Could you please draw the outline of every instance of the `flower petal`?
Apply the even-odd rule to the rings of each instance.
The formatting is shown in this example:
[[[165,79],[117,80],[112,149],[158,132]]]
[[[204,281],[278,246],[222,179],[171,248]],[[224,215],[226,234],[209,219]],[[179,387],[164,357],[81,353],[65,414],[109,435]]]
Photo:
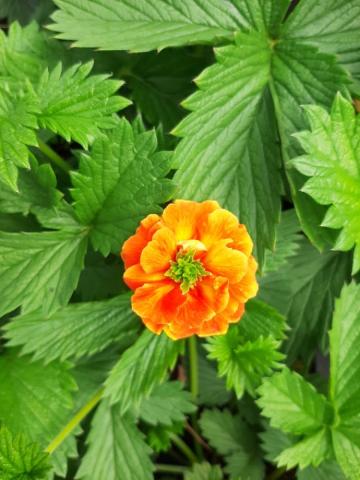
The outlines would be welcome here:
[[[203,261],[204,268],[215,275],[228,278],[230,283],[238,283],[243,278],[247,271],[248,267],[248,257],[241,251],[229,248],[226,246],[227,240],[221,240],[211,246],[206,255],[204,256]]]
[[[141,286],[146,283],[160,282],[165,279],[164,274],[162,273],[146,273],[143,269],[140,264],[136,264],[126,269],[126,270],[123,276],[124,281],[129,288],[133,290]]]
[[[157,317],[156,313],[159,310],[158,305],[165,296],[172,291],[175,287],[173,282],[166,280],[165,281],[146,284],[141,287],[137,288],[131,299],[133,311],[142,318],[145,318],[149,320],[156,319],[155,323],[162,323],[161,319]]]
[[[145,272],[150,273],[166,271],[170,266],[170,261],[175,259],[176,253],[176,241],[174,233],[168,227],[163,227],[155,233],[152,239],[143,250],[140,257],[140,263]]]
[[[201,329],[198,333],[199,337],[204,337],[214,335],[221,335],[226,333],[228,329],[228,321],[226,317],[222,314],[218,314],[213,318],[203,324]]]
[[[239,283],[230,285],[229,288],[231,297],[235,299],[239,303],[243,303],[247,302],[251,298],[252,298],[257,294],[258,288],[258,284],[256,280],[257,263],[253,257],[249,257],[249,262],[248,271]]]
[[[202,279],[198,284],[196,288],[200,296],[209,307],[215,312],[220,312],[224,310],[227,306],[230,298],[229,291],[229,283],[228,279],[223,277],[219,277],[207,276]]]

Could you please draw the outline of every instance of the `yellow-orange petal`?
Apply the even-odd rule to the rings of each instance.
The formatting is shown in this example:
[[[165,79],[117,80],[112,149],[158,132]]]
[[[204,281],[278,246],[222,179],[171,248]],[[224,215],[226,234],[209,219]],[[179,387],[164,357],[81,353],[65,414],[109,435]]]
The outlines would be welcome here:
[[[199,203],[185,200],[176,200],[175,202],[167,206],[164,211],[162,217],[164,224],[168,227],[173,230],[177,241],[192,240],[196,240],[198,236],[197,232],[200,224],[204,221],[208,214],[220,207],[218,203],[214,201],[207,201]]]
[[[143,319],[150,321],[154,318],[154,323],[162,323],[162,319],[154,313],[158,307],[158,303],[169,293],[176,287],[171,281],[165,280],[165,281],[146,284],[136,289],[134,294],[131,299],[133,311]]]
[[[155,214],[151,214],[141,221],[140,225],[137,229],[135,235],[132,236],[124,242],[121,252],[121,256],[124,262],[126,268],[139,263],[141,253],[144,248],[151,239],[157,228],[160,228],[160,217]]]
[[[133,290],[141,286],[145,283],[162,282],[160,281],[165,280],[164,274],[160,272],[161,273],[146,273],[143,269],[140,264],[136,264],[126,269],[123,276],[124,281],[129,288]]]
[[[229,248],[226,246],[227,240],[221,240],[211,246],[207,253],[203,258],[203,264],[205,269],[215,275],[228,278],[230,283],[238,283],[243,278],[247,271],[248,267],[248,257],[241,251]]]
[[[258,284],[256,280],[257,261],[251,256],[249,259],[248,269],[245,275],[241,280],[241,281],[235,284],[231,284],[229,287],[231,297],[235,299],[239,303],[243,303],[247,302],[251,298],[252,298],[257,294],[258,290]]]
[[[176,253],[176,241],[174,233],[168,227],[163,227],[154,234],[152,239],[143,250],[140,257],[140,263],[145,272],[150,273],[166,271],[170,266],[170,262],[175,259]]]
[[[199,295],[210,308],[215,312],[220,312],[224,310],[227,306],[230,298],[229,291],[229,282],[227,278],[223,277],[206,276],[197,283],[199,284],[195,287]]]
[[[215,315],[215,317],[208,321],[203,323],[201,328],[198,333],[199,337],[203,337],[215,335],[222,335],[226,333],[228,329],[228,321],[227,317],[222,314]]]

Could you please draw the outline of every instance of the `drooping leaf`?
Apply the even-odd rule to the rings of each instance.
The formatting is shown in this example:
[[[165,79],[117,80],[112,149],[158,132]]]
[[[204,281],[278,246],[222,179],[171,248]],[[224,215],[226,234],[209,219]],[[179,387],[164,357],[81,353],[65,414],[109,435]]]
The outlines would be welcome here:
[[[211,465],[206,462],[201,463],[197,464],[195,463],[191,471],[185,474],[184,480],[223,480],[223,474],[220,466],[216,465]]]
[[[360,385],[356,379],[359,378],[360,372],[359,346],[360,344],[360,286],[354,283],[344,287],[339,298],[336,302],[332,328],[330,332],[330,362],[331,366],[330,383],[330,392],[331,400],[337,412],[343,420],[350,420],[351,418],[360,414]]]
[[[160,212],[159,204],[168,201],[173,190],[172,184],[169,179],[164,178],[170,169],[171,154],[167,152],[156,152],[157,142],[155,132],[148,132],[141,134],[136,134],[131,126],[126,120],[122,119],[116,129],[106,136],[98,139],[94,144],[90,155],[84,153],[81,158],[80,170],[72,175],[74,187],[72,194],[75,201],[75,208],[78,218],[83,224],[91,226],[90,237],[95,248],[105,255],[112,251],[118,255],[122,242],[132,234],[140,220],[150,213]]]
[[[280,372],[275,374],[263,380],[262,384],[258,390],[260,397],[257,403],[261,407],[263,415],[270,419],[271,426],[278,428],[285,432],[297,435],[310,434],[318,430],[331,421],[332,409],[323,395],[319,394],[311,384],[306,381],[303,377],[296,373],[285,368]]]
[[[18,434],[14,436],[5,426],[0,426],[0,475],[3,480],[44,480],[48,477],[48,473],[51,468],[47,454],[43,452],[39,445],[30,441],[23,435]]]
[[[182,384],[179,382],[171,381],[173,382],[167,382],[154,388],[150,396],[142,401],[138,410],[140,418],[151,425],[161,424],[169,426],[176,422],[184,422],[185,418],[185,414],[193,413],[196,409],[195,405],[191,401],[192,397],[190,393],[184,390]]]
[[[357,138],[360,133],[360,117],[356,116],[353,105],[338,94],[334,102],[330,115],[322,108],[316,105],[305,107],[312,131],[303,132],[296,135],[307,154],[291,161],[300,172],[309,177],[302,190],[315,199],[321,205],[331,205],[321,225],[337,229],[342,228],[334,248],[340,250],[348,250],[355,246],[354,256],[353,273],[357,272],[360,268],[360,149]]]
[[[49,314],[57,308],[66,304],[76,286],[82,266],[87,244],[86,234],[78,228],[77,230],[49,232],[23,233],[6,233],[0,232],[0,289],[1,293],[0,316],[12,311],[21,305],[24,313],[40,308]]]
[[[96,353],[103,350],[112,342],[124,341],[128,336],[129,340],[134,339],[140,325],[138,320],[131,311],[129,295],[125,294],[112,299],[96,302],[85,302],[72,304],[55,312],[51,315],[46,315],[40,310],[35,311],[15,318],[5,326],[6,333],[5,337],[9,339],[8,346],[22,346],[22,353],[34,353],[34,359],[44,359],[47,363],[56,359],[64,360],[70,357],[75,358]]]
[[[136,407],[142,399],[151,393],[156,385],[162,382],[166,376],[168,370],[174,366],[178,355],[182,349],[183,342],[170,340],[165,334],[159,336],[145,330],[134,344],[128,349],[127,349],[113,369],[106,383],[105,396],[109,397],[112,404],[119,403],[120,412],[123,413],[132,406]],[[141,369],[138,368],[141,363]]]
[[[4,423],[14,434],[23,433],[31,440],[39,444],[43,450],[62,429],[69,419],[70,412],[73,405],[72,392],[76,389],[76,385],[69,371],[68,366],[57,362],[52,363],[46,366],[39,362],[31,362],[29,357],[18,357],[15,351],[10,350],[0,356],[0,384],[7,387],[0,389],[0,422]],[[76,447],[74,437],[69,437],[57,450],[53,456],[53,463],[57,474],[66,474],[67,456],[76,456]]]
[[[217,63],[204,71],[196,80],[199,90],[184,102],[184,106],[192,111],[175,129],[175,134],[184,137],[180,142],[175,152],[175,163],[178,169],[174,178],[178,185],[177,197],[201,200],[212,198],[219,201],[222,206],[233,211],[248,228],[255,243],[258,260],[262,263],[265,247],[272,248],[275,238],[275,226],[280,215],[280,151],[278,146],[276,130],[270,127],[275,121],[272,104],[266,86],[270,76],[271,58],[271,50],[268,40],[264,34],[254,32],[247,34],[238,34],[235,39],[236,44],[215,50]]]
[[[105,475],[107,480],[132,480],[136,479],[147,480],[151,480],[154,478],[152,473],[154,468],[149,457],[151,450],[143,440],[143,436],[136,426],[131,416],[122,416],[120,405],[116,405],[111,407],[107,401],[102,401],[94,417],[88,439],[88,449],[82,461],[75,478],[87,480],[103,480]]]

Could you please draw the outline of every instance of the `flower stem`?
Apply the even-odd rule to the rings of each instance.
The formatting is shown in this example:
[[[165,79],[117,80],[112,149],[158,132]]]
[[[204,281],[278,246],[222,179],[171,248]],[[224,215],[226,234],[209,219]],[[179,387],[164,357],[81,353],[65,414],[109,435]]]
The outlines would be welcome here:
[[[82,408],[70,421],[58,435],[54,439],[48,446],[45,450],[47,453],[52,454],[65,440],[81,422],[100,401],[103,395],[104,389],[102,386],[95,394]]]
[[[49,145],[44,142],[39,138],[38,139],[38,147],[43,154],[55,165],[60,168],[60,169],[66,173],[70,172],[71,168],[68,163],[65,162]]]
[[[184,454],[191,464],[196,463],[197,459],[195,455],[189,447],[178,435],[172,434],[171,437],[172,442],[177,446],[180,451]]]
[[[173,465],[161,464],[156,464],[155,466],[155,470],[160,473],[167,473],[172,474],[170,473],[177,474],[184,474],[188,471],[187,467]]]
[[[194,335],[189,338],[189,352],[190,374],[190,390],[192,394],[194,400],[196,403],[199,392],[198,364],[198,356],[196,338]]]

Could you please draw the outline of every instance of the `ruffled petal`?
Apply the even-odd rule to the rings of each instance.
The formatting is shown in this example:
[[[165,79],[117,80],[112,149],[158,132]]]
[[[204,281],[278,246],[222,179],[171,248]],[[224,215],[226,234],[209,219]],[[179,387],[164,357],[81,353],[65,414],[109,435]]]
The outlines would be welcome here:
[[[239,303],[245,303],[251,298],[255,297],[258,291],[258,285],[256,279],[257,263],[253,257],[249,257],[249,262],[248,269],[245,275],[238,284],[231,284],[229,287],[231,297],[235,299]]]
[[[126,269],[123,277],[124,281],[129,288],[133,290],[141,286],[146,283],[160,282],[166,279],[163,273],[146,273],[143,269],[140,264],[136,264]]]
[[[226,245],[226,240],[221,240],[211,246],[203,259],[204,268],[215,275],[228,278],[230,283],[238,283],[243,278],[247,271],[248,267],[248,257],[241,251],[229,248]]]
[[[140,257],[140,263],[145,272],[150,273],[166,271],[170,266],[170,262],[175,259],[177,247],[174,233],[168,227],[163,227],[154,234],[152,239],[143,250]]]
[[[162,319],[158,318],[157,314],[159,310],[159,306],[158,305],[165,296],[174,290],[175,286],[173,282],[165,280],[165,281],[146,284],[141,287],[137,288],[131,299],[133,311],[142,318],[148,319],[148,321],[155,320],[154,323],[163,323]]]
[[[228,329],[228,321],[226,316],[222,314],[215,315],[215,317],[208,321],[203,323],[201,328],[198,333],[199,337],[203,337],[215,335],[222,335],[226,333]]]
[[[229,291],[229,282],[227,278],[221,277],[207,276],[202,279],[195,288],[198,292],[198,294],[211,309],[212,310],[217,313],[223,311],[227,306],[230,298]]]

